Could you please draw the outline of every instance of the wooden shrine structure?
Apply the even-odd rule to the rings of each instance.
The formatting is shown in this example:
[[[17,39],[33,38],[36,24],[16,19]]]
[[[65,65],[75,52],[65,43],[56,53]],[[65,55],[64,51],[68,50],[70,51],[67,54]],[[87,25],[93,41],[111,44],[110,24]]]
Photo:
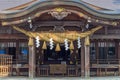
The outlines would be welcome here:
[[[42,0],[27,6],[17,9],[19,10],[9,10],[5,12],[0,12],[0,61],[2,56],[8,55],[12,57],[10,68],[11,68],[10,76],[27,76],[31,77],[50,76],[83,76],[81,77],[97,76],[120,75],[120,14],[110,14],[99,12],[103,9],[94,6],[95,9],[92,8],[85,3],[80,0],[79,1],[75,0],[68,0],[70,1],[64,0]],[[1,63],[5,63],[7,61],[5,60],[0,62],[0,77],[2,72],[8,69],[2,71],[1,67]]]

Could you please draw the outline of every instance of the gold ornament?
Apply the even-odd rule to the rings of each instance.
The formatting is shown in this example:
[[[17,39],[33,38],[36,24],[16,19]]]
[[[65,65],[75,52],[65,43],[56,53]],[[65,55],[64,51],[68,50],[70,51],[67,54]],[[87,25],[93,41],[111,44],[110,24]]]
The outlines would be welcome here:
[[[88,35],[85,39],[85,45],[88,46],[90,45],[90,42],[89,37]]]
[[[70,49],[73,50],[74,49],[74,45],[72,40],[70,44]]]
[[[57,43],[55,51],[60,51],[61,50],[60,47],[59,43]]]
[[[42,49],[47,49],[47,46],[45,40],[42,47]]]
[[[33,43],[33,38],[30,37],[29,40],[28,44],[29,46],[33,46],[34,42]]]

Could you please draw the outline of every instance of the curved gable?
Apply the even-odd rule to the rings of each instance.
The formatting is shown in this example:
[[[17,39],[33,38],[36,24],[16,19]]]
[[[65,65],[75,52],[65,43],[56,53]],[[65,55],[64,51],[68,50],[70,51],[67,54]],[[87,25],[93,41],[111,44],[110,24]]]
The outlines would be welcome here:
[[[96,23],[97,21],[98,23],[99,19],[112,21],[119,20],[120,18],[120,14],[109,14],[100,12],[92,8],[90,8],[90,6],[86,3],[83,2],[79,0],[61,0],[63,1],[57,0],[53,1],[49,0],[39,0],[41,1],[36,1],[35,3],[24,9],[15,11],[11,11],[1,12],[0,15],[0,19],[5,22],[12,24],[16,24],[24,22],[28,20],[28,17],[35,18],[39,16],[44,13],[48,12],[53,9],[57,7],[61,7],[65,8],[74,13],[85,18],[85,19],[89,19],[91,18],[96,19]],[[102,21],[103,23],[108,24],[112,22],[108,22]],[[5,24],[7,23],[2,23]],[[14,22],[11,22],[12,21]]]
[[[7,18],[11,18],[23,16],[28,14],[34,11],[39,8],[43,9],[41,8],[48,6],[52,6],[65,5],[68,6],[74,6],[84,10],[85,11],[96,16],[104,18],[115,19],[120,19],[120,14],[111,14],[103,13],[99,11],[97,11],[91,8],[86,4],[83,2],[79,0],[73,0],[65,1],[67,0],[57,1],[59,0],[54,1],[44,0],[39,0],[41,1],[37,1],[37,2],[22,10],[14,11],[8,11],[10,12],[6,11],[5,13],[5,11],[0,13],[1,16],[0,17],[2,19]],[[14,15],[15,14],[17,15]]]

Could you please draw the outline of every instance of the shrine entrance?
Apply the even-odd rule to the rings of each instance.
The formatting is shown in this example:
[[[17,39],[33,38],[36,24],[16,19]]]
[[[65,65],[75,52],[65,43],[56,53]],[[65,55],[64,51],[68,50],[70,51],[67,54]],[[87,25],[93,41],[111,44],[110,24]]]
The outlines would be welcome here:
[[[120,60],[119,62],[120,57],[119,52],[120,45],[119,28],[112,26],[119,26],[119,20],[116,20],[120,17],[118,15],[102,14],[99,12],[92,9],[85,5],[80,1],[82,0],[77,1],[69,0],[71,1],[59,0],[54,0],[48,1],[44,0],[42,1],[38,1],[38,3],[35,3],[28,7],[18,11],[6,13],[1,13],[0,16],[1,23],[0,32],[0,46],[0,55],[5,54],[12,55],[12,75],[15,76],[28,76],[32,78],[36,77],[45,76],[62,76],[69,77],[67,76],[78,77],[83,77],[98,76],[105,75],[103,76],[114,74],[120,75],[120,66],[119,68]],[[100,8],[96,7],[94,8],[98,9],[102,9]],[[6,26],[8,27],[3,27]]]
[[[51,9],[50,10],[46,12],[41,14],[42,15],[31,20],[31,17],[28,17],[28,25],[26,25],[30,27],[25,27],[24,28],[25,24],[21,25],[21,27],[17,26],[18,25],[12,26],[14,30],[18,31],[24,34],[28,37],[29,37],[28,41],[29,55],[29,74],[27,74],[31,77],[40,76],[86,76],[86,77],[90,76],[90,63],[89,58],[90,54],[89,52],[90,38],[91,34],[93,34],[98,30],[102,28],[102,26],[96,25],[91,24],[88,20],[83,17],[81,17],[77,14],[80,12],[77,13],[68,9],[59,7]]]
[[[81,64],[80,60],[81,62],[80,57],[81,59],[80,54],[80,50],[79,48],[78,53],[74,54],[72,50],[72,53],[70,49],[66,50],[65,49],[64,45],[62,44],[61,43],[60,48],[62,50],[58,51],[55,51],[56,46],[54,46],[54,47],[51,51],[50,48],[51,47],[47,46],[47,49],[42,51],[42,53],[41,54],[37,53],[38,55],[37,54],[38,59],[37,57],[38,60],[36,60],[37,66],[38,64],[37,69],[37,74],[38,72],[37,76],[81,76],[81,69],[80,62]],[[37,48],[36,52],[38,50]],[[39,54],[39,58],[38,56]]]

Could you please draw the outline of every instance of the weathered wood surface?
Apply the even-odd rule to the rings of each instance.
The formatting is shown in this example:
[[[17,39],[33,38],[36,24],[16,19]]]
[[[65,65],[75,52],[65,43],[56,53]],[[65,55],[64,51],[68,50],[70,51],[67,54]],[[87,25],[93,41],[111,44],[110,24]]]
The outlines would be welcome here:
[[[89,77],[90,75],[90,57],[89,59],[90,53],[89,46],[85,46],[85,77]]]
[[[50,74],[66,74],[66,70],[67,72],[66,68],[67,69],[66,67],[68,67],[64,64],[51,64],[50,67]]]
[[[82,39],[81,42],[81,76],[84,77],[85,75],[85,64],[84,66],[85,62],[85,57],[84,44],[84,39]]]
[[[120,65],[118,64],[92,64],[92,68],[119,68]]]
[[[36,65],[35,52],[35,46],[33,45],[34,46],[29,46],[29,77],[33,78],[34,76],[35,78],[36,72],[35,74],[36,70]]]

